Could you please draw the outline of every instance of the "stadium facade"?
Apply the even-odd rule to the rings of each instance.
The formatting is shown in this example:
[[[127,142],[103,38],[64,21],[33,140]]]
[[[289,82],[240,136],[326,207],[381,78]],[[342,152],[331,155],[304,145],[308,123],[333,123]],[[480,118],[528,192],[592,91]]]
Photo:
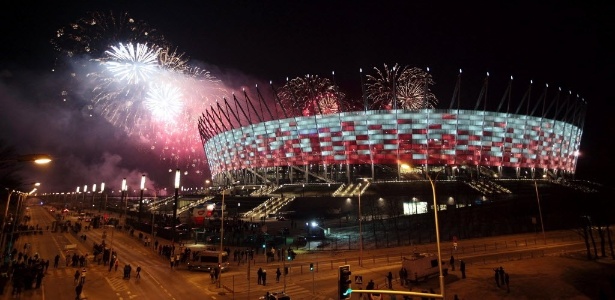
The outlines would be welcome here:
[[[485,176],[497,178],[569,178],[574,176],[579,152],[586,107],[585,102],[569,93],[557,92],[552,99],[547,99],[547,86],[539,98],[530,104],[531,85],[515,109],[511,109],[510,89],[512,84],[512,78],[496,110],[477,109],[480,105],[486,108],[486,97],[479,96],[473,109],[461,109],[457,93],[447,109],[413,109],[361,110],[322,114],[277,117],[269,110],[269,119],[264,114],[253,116],[257,106],[274,107],[281,103],[275,99],[266,100],[257,88],[258,100],[254,101],[244,92],[245,100],[240,102],[233,94],[233,101],[226,100],[204,113],[199,122],[199,129],[214,184],[225,186],[236,184],[280,185],[286,183],[349,183],[367,179],[375,181],[424,179],[426,174],[441,173],[448,179]]]

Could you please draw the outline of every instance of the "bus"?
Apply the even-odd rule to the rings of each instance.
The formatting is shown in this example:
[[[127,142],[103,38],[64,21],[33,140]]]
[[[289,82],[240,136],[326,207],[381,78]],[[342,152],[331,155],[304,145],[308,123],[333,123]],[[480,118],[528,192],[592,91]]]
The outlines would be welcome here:
[[[219,266],[222,272],[226,271],[229,267],[228,254],[226,251],[220,251],[212,250],[208,249],[208,250],[199,251],[198,256],[196,256],[194,260],[189,261],[187,265],[189,270],[194,271],[205,271],[209,272],[213,269]],[[218,263],[221,261],[221,264]]]

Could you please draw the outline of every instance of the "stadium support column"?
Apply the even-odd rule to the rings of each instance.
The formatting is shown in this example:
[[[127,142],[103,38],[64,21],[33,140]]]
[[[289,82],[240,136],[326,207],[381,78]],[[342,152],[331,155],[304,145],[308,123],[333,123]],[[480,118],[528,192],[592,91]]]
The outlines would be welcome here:
[[[275,166],[274,169],[275,167],[275,174],[276,186],[279,186],[279,166]]]
[[[346,165],[346,170],[347,180],[348,184],[351,184],[350,167],[350,163],[349,165],[348,159]]]

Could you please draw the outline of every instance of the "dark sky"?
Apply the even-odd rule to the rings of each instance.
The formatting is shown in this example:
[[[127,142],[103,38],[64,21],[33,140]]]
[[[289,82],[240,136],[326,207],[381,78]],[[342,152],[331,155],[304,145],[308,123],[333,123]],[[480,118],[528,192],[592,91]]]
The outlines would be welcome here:
[[[614,167],[609,151],[615,127],[610,117],[613,111],[612,87],[613,83],[614,4],[596,4],[591,1],[544,1],[538,4],[533,1],[482,1],[467,4],[462,1],[292,1],[54,1],[42,6],[31,1],[22,1],[3,8],[0,14],[2,32],[0,52],[0,139],[25,153],[41,152],[53,154],[58,160],[44,170],[28,168],[28,177],[48,183],[44,191],[73,191],[75,186],[106,181],[108,186],[119,186],[122,177],[128,177],[136,187],[141,174],[146,172],[157,189],[172,185],[172,176],[166,167],[120,131],[99,118],[86,118],[61,102],[56,89],[61,76],[50,71],[57,56],[50,44],[56,30],[87,15],[90,11],[125,12],[157,29],[167,40],[191,58],[191,62],[203,66],[230,86],[252,86],[258,81],[283,83],[286,78],[314,74],[329,78],[335,70],[335,81],[350,95],[360,95],[359,67],[367,70],[392,64],[430,69],[436,83],[432,89],[442,104],[449,105],[459,70],[463,69],[461,102],[476,102],[486,72],[490,72],[490,96],[495,103],[499,101],[510,76],[514,76],[513,97],[520,98],[532,79],[536,87],[550,86],[552,95],[557,87],[580,95],[589,104],[576,177],[594,180]],[[201,175],[187,178],[186,185],[197,186],[205,178]]]

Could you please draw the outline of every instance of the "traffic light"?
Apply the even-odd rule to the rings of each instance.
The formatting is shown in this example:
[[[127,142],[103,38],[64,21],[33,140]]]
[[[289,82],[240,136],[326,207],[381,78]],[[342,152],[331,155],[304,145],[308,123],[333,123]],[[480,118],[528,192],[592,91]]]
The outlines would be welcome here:
[[[310,263],[310,271],[313,271],[314,269],[314,264],[312,263]]]
[[[349,299],[351,296],[352,291],[351,286],[352,281],[351,281],[350,277],[351,273],[349,265],[343,265],[345,266],[340,266],[338,272],[338,289],[339,299]]]

